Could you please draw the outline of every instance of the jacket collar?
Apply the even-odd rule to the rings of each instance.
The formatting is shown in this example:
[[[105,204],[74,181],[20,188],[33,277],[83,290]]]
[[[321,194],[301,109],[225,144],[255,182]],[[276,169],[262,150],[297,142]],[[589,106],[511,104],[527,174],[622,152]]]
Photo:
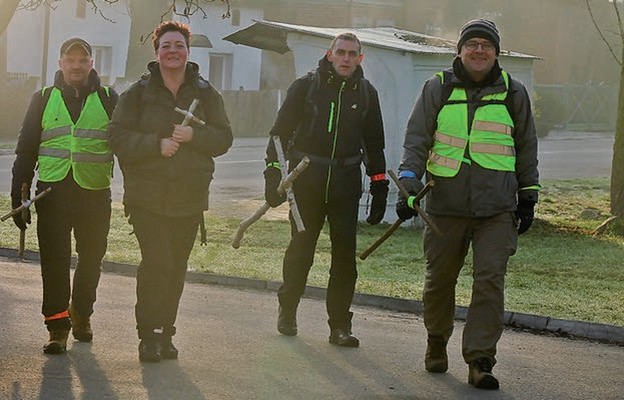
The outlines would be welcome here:
[[[85,97],[99,88],[101,84],[100,78],[95,70],[91,69],[88,77],[87,84],[82,86],[78,90],[78,97]],[[76,94],[75,88],[67,84],[64,79],[64,76],[61,70],[57,70],[55,74],[54,82],[54,86],[56,87],[64,93],[70,94],[71,96],[75,96]]]
[[[163,79],[159,67],[159,63],[156,61],[150,61],[147,66],[148,72],[142,75],[141,79],[148,79],[152,82],[163,84]],[[191,61],[187,61],[185,73],[185,77],[184,84],[189,83],[195,84],[199,75],[199,65]]]
[[[491,86],[491,85],[499,83],[498,81],[502,81],[501,68],[498,59],[496,59],[493,67],[485,78],[479,82],[474,82],[470,77],[459,57],[455,57],[452,68],[455,78],[462,83],[457,86],[463,86],[467,88]]]
[[[317,71],[323,82],[329,83],[346,81],[348,86],[354,85],[354,88],[357,84],[364,76],[362,67],[359,65],[357,66],[355,71],[349,78],[345,78],[338,75],[333,66],[324,55],[319,61]]]

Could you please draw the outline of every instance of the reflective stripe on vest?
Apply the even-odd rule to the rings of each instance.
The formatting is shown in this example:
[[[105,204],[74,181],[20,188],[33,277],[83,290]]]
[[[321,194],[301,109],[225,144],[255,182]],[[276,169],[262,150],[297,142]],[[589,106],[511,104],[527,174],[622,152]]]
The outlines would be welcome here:
[[[514,124],[505,103],[493,103],[480,105],[476,110],[472,126],[469,131],[466,122],[468,118],[468,107],[465,89],[461,88],[454,88],[448,100],[458,102],[443,105],[438,115],[437,122],[438,126],[434,137],[434,141],[427,164],[427,170],[435,176],[452,177],[457,174],[462,162],[471,163],[464,156],[468,144],[471,159],[483,168],[501,171],[515,171],[515,149],[513,135]],[[505,91],[484,96],[481,101],[504,101],[509,92]],[[509,78],[506,72],[502,71],[505,87],[509,88]],[[443,80],[443,73],[437,73]]]
[[[112,172],[113,156],[107,144],[107,129],[109,118],[96,91],[92,93],[85,99],[84,106],[75,125],[63,100],[61,92],[58,88],[54,87],[44,110],[42,120],[42,130],[38,161],[39,180],[46,182],[58,182],[66,177],[70,169],[77,184],[84,189],[97,190],[109,188]]]

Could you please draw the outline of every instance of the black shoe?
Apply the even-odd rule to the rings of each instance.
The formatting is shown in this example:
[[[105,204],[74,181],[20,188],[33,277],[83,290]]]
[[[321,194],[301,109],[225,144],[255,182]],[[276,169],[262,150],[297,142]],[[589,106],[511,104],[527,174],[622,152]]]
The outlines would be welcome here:
[[[66,353],[66,346],[69,334],[69,330],[54,330],[49,332],[49,340],[43,347],[43,353],[48,354],[54,355]]]
[[[171,336],[164,336],[161,342],[160,355],[162,359],[178,359],[178,349],[173,345]]]
[[[298,332],[297,330],[296,313],[296,308],[292,311],[287,311],[281,306],[279,306],[278,315],[277,325],[277,329],[282,335],[289,336],[296,336]]]
[[[475,386],[477,388],[494,390],[499,389],[499,382],[492,373],[493,365],[490,359],[483,357],[469,363],[469,370],[468,383]]]
[[[160,345],[159,341],[155,340],[148,340],[144,339],[141,340],[138,348],[139,354],[139,360],[142,362],[158,362],[161,360]]]
[[[448,359],[446,347],[447,345],[447,341],[441,338],[429,336],[427,340],[427,347],[425,357],[425,370],[432,373],[445,373],[448,369]]]
[[[335,329],[331,331],[329,338],[329,343],[343,347],[350,347],[352,348],[359,347],[359,339],[352,335],[349,331],[342,329]]]

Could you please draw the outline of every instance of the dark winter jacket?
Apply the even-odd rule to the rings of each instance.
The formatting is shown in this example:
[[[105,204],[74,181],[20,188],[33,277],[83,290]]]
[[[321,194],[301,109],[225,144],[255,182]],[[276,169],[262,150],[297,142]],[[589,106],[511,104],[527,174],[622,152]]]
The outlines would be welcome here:
[[[291,161],[291,168],[305,155],[311,156],[311,164],[296,181],[295,188],[306,185],[310,192],[325,193],[326,199],[340,197],[360,198],[362,191],[360,163],[366,158],[366,171],[369,176],[385,172],[384,141],[384,133],[378,93],[370,82],[364,82],[363,71],[359,65],[351,77],[345,80],[336,73],[328,60],[323,56],[316,70],[294,81],[288,90],[286,98],[278,113],[271,135],[278,135]],[[267,150],[267,162],[278,161],[272,141],[270,141]]]
[[[21,183],[26,183],[30,186],[33,178],[38,156],[42,130],[42,116],[51,92],[49,88],[42,96],[42,89],[34,93],[29,104],[20,132],[15,152],[16,158],[13,166],[11,194],[13,209],[21,204]],[[111,116],[118,100],[118,95],[112,88],[108,88],[108,95],[100,83],[100,80],[95,70],[91,70],[87,84],[78,90],[65,83],[62,71],[58,70],[55,75],[54,86],[60,90],[66,106],[74,123],[78,120],[87,96],[97,91],[107,114]],[[66,179],[73,179],[71,171]],[[46,183],[46,186],[54,186],[56,183]]]
[[[207,207],[209,186],[214,172],[214,157],[224,154],[232,144],[233,136],[220,93],[198,74],[198,66],[192,62],[187,63],[185,80],[179,89],[176,98],[164,85],[157,61],[148,65],[149,73],[122,93],[109,128],[109,144],[119,161],[124,177],[124,204],[128,213],[132,208],[139,207],[160,215],[173,216],[186,216],[199,213]],[[174,157],[166,158],[161,155],[160,140],[171,136],[175,124],[180,124],[185,117],[174,110],[175,106],[187,110],[195,97],[201,100],[193,114],[207,123],[204,127],[192,122],[193,136],[190,142],[181,144]]]
[[[510,114],[514,122],[513,135],[516,154],[516,165],[515,172],[506,172],[483,168],[476,163],[463,162],[457,175],[449,178],[426,176],[435,180],[435,185],[428,194],[426,199],[427,209],[430,214],[466,217],[488,217],[504,212],[515,210],[518,198],[537,203],[538,193],[536,189],[523,189],[539,187],[537,152],[537,140],[530,102],[530,98],[524,85],[515,79],[510,79],[508,95],[512,97],[508,103],[511,107]],[[437,116],[443,104],[444,96],[450,93],[444,90],[440,78],[435,76],[425,82],[420,96],[415,105],[407,126],[404,144],[404,153],[400,171],[408,170],[414,172],[418,178],[422,178],[426,171],[426,162],[433,144],[437,123]],[[468,101],[468,127],[470,127],[479,101],[485,95],[504,91],[505,87],[498,61],[485,81],[478,83],[471,83],[466,77],[466,73],[458,57],[452,69],[445,71],[451,74],[453,85],[465,87]]]

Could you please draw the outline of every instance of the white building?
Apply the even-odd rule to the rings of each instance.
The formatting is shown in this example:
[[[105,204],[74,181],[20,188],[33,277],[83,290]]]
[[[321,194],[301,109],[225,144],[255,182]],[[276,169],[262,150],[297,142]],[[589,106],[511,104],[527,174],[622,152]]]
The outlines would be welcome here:
[[[84,0],[64,0],[51,3],[54,8],[43,5],[34,10],[20,10],[16,12],[6,31],[7,69],[8,74],[42,78],[41,85],[52,85],[58,63],[60,46],[67,38],[77,36],[87,40],[92,46],[94,53],[94,65],[105,84],[114,85],[117,79],[124,78],[130,40],[139,40],[139,38],[130,38],[131,21],[126,0],[120,0],[109,5],[99,1],[97,14]],[[211,48],[194,47],[195,39],[191,44],[190,60],[198,63],[203,76],[208,79],[220,90],[255,90],[259,89],[261,50],[236,45],[221,39],[256,19],[262,19],[263,9],[242,8],[232,9],[232,17],[225,19],[221,17],[227,9],[219,3],[205,5],[206,16],[197,12],[188,19],[178,16],[173,18],[189,24],[193,35],[202,35],[209,39]],[[128,78],[134,81],[138,76]]]

